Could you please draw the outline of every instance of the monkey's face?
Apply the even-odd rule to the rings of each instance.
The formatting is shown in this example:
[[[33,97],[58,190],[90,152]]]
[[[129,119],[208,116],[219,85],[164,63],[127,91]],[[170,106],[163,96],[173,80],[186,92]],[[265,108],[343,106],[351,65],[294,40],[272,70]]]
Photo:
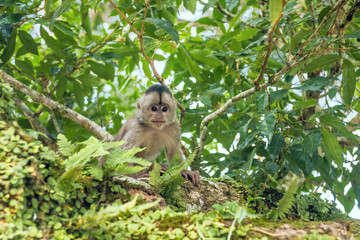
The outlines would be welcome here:
[[[140,118],[142,122],[150,127],[158,130],[162,130],[168,125],[176,121],[176,102],[170,94],[164,93],[153,92],[146,94],[138,100],[138,114],[141,114]]]
[[[167,125],[168,121],[168,115],[170,111],[170,107],[166,104],[153,104],[148,107],[148,112],[150,116],[150,124],[149,122],[150,127],[161,130],[165,126]]]

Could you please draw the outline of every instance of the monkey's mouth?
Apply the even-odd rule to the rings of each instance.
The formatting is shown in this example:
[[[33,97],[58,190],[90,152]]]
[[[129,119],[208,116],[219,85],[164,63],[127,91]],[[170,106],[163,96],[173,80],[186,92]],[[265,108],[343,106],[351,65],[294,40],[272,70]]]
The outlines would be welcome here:
[[[163,125],[165,122],[163,121],[152,121],[152,123],[159,127]]]

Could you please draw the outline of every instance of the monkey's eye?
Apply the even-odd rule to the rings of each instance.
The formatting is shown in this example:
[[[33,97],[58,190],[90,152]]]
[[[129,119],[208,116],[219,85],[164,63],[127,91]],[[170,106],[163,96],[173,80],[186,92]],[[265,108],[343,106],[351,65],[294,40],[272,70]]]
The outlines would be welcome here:
[[[157,107],[155,106],[154,106],[150,109],[154,112],[158,111],[157,110]]]
[[[163,107],[162,110],[162,112],[167,112],[168,110],[168,108],[167,107]]]

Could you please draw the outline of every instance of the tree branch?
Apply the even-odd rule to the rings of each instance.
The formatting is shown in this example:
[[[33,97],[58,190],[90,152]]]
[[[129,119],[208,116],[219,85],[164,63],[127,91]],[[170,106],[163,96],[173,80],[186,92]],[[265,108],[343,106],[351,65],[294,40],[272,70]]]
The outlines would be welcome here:
[[[272,51],[273,45],[273,34],[275,30],[275,29],[279,22],[281,18],[279,18],[275,24],[272,27],[268,35],[268,47],[266,55],[261,67],[260,73],[258,77],[254,82],[255,89],[258,91],[260,90],[259,88],[259,84],[260,82],[263,78],[267,64],[269,58]]]
[[[197,159],[201,159],[201,156],[203,152],[205,146],[206,136],[208,128],[208,124],[216,118],[218,117],[227,111],[232,105],[238,101],[247,97],[250,96],[256,92],[266,88],[274,84],[288,71],[302,62],[306,60],[309,56],[308,54],[293,64],[285,65],[281,71],[274,75],[273,79],[269,83],[265,83],[261,85],[258,86],[258,90],[254,87],[233,97],[227,101],[224,105],[217,110],[206,116],[202,121],[200,125],[200,136],[199,149],[197,157]]]
[[[30,124],[33,129],[44,134],[46,136],[40,136],[40,137],[45,143],[48,146],[55,151],[57,151],[57,147],[56,142],[51,136],[50,134],[43,124],[39,119],[36,113],[32,112],[25,103],[21,102],[18,98],[13,99],[15,100],[16,106],[20,108],[26,117]]]
[[[322,21],[318,27],[313,33],[305,42],[305,43],[300,46],[299,52],[303,52],[302,51],[306,45],[307,46],[310,42],[312,40],[319,34],[321,30],[324,26],[329,20],[332,16],[332,14],[345,4],[346,4],[348,0],[340,0],[342,1],[338,1],[334,8],[331,9],[328,14],[324,17]]]
[[[112,136],[107,132],[102,129],[98,124],[92,121],[80,114],[55,101],[36,91],[28,87],[0,69],[0,76],[3,81],[8,83],[14,88],[20,91],[35,100],[46,106],[51,110],[58,113],[62,116],[68,118],[77,123],[83,127],[88,130],[98,138],[102,140],[108,140],[108,141],[112,140]]]

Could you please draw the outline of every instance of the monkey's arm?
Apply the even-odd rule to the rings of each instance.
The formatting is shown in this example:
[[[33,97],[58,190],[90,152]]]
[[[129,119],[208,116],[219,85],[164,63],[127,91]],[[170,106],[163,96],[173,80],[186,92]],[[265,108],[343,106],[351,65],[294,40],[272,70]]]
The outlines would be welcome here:
[[[199,176],[199,171],[195,171],[183,170],[181,173],[182,176],[187,180],[192,180],[190,181],[194,184],[193,185],[197,186],[199,182],[200,174]],[[176,149],[171,149],[165,148],[165,151],[167,159],[170,162],[171,161],[175,153],[178,152],[182,163],[184,160],[184,158],[180,148]]]

